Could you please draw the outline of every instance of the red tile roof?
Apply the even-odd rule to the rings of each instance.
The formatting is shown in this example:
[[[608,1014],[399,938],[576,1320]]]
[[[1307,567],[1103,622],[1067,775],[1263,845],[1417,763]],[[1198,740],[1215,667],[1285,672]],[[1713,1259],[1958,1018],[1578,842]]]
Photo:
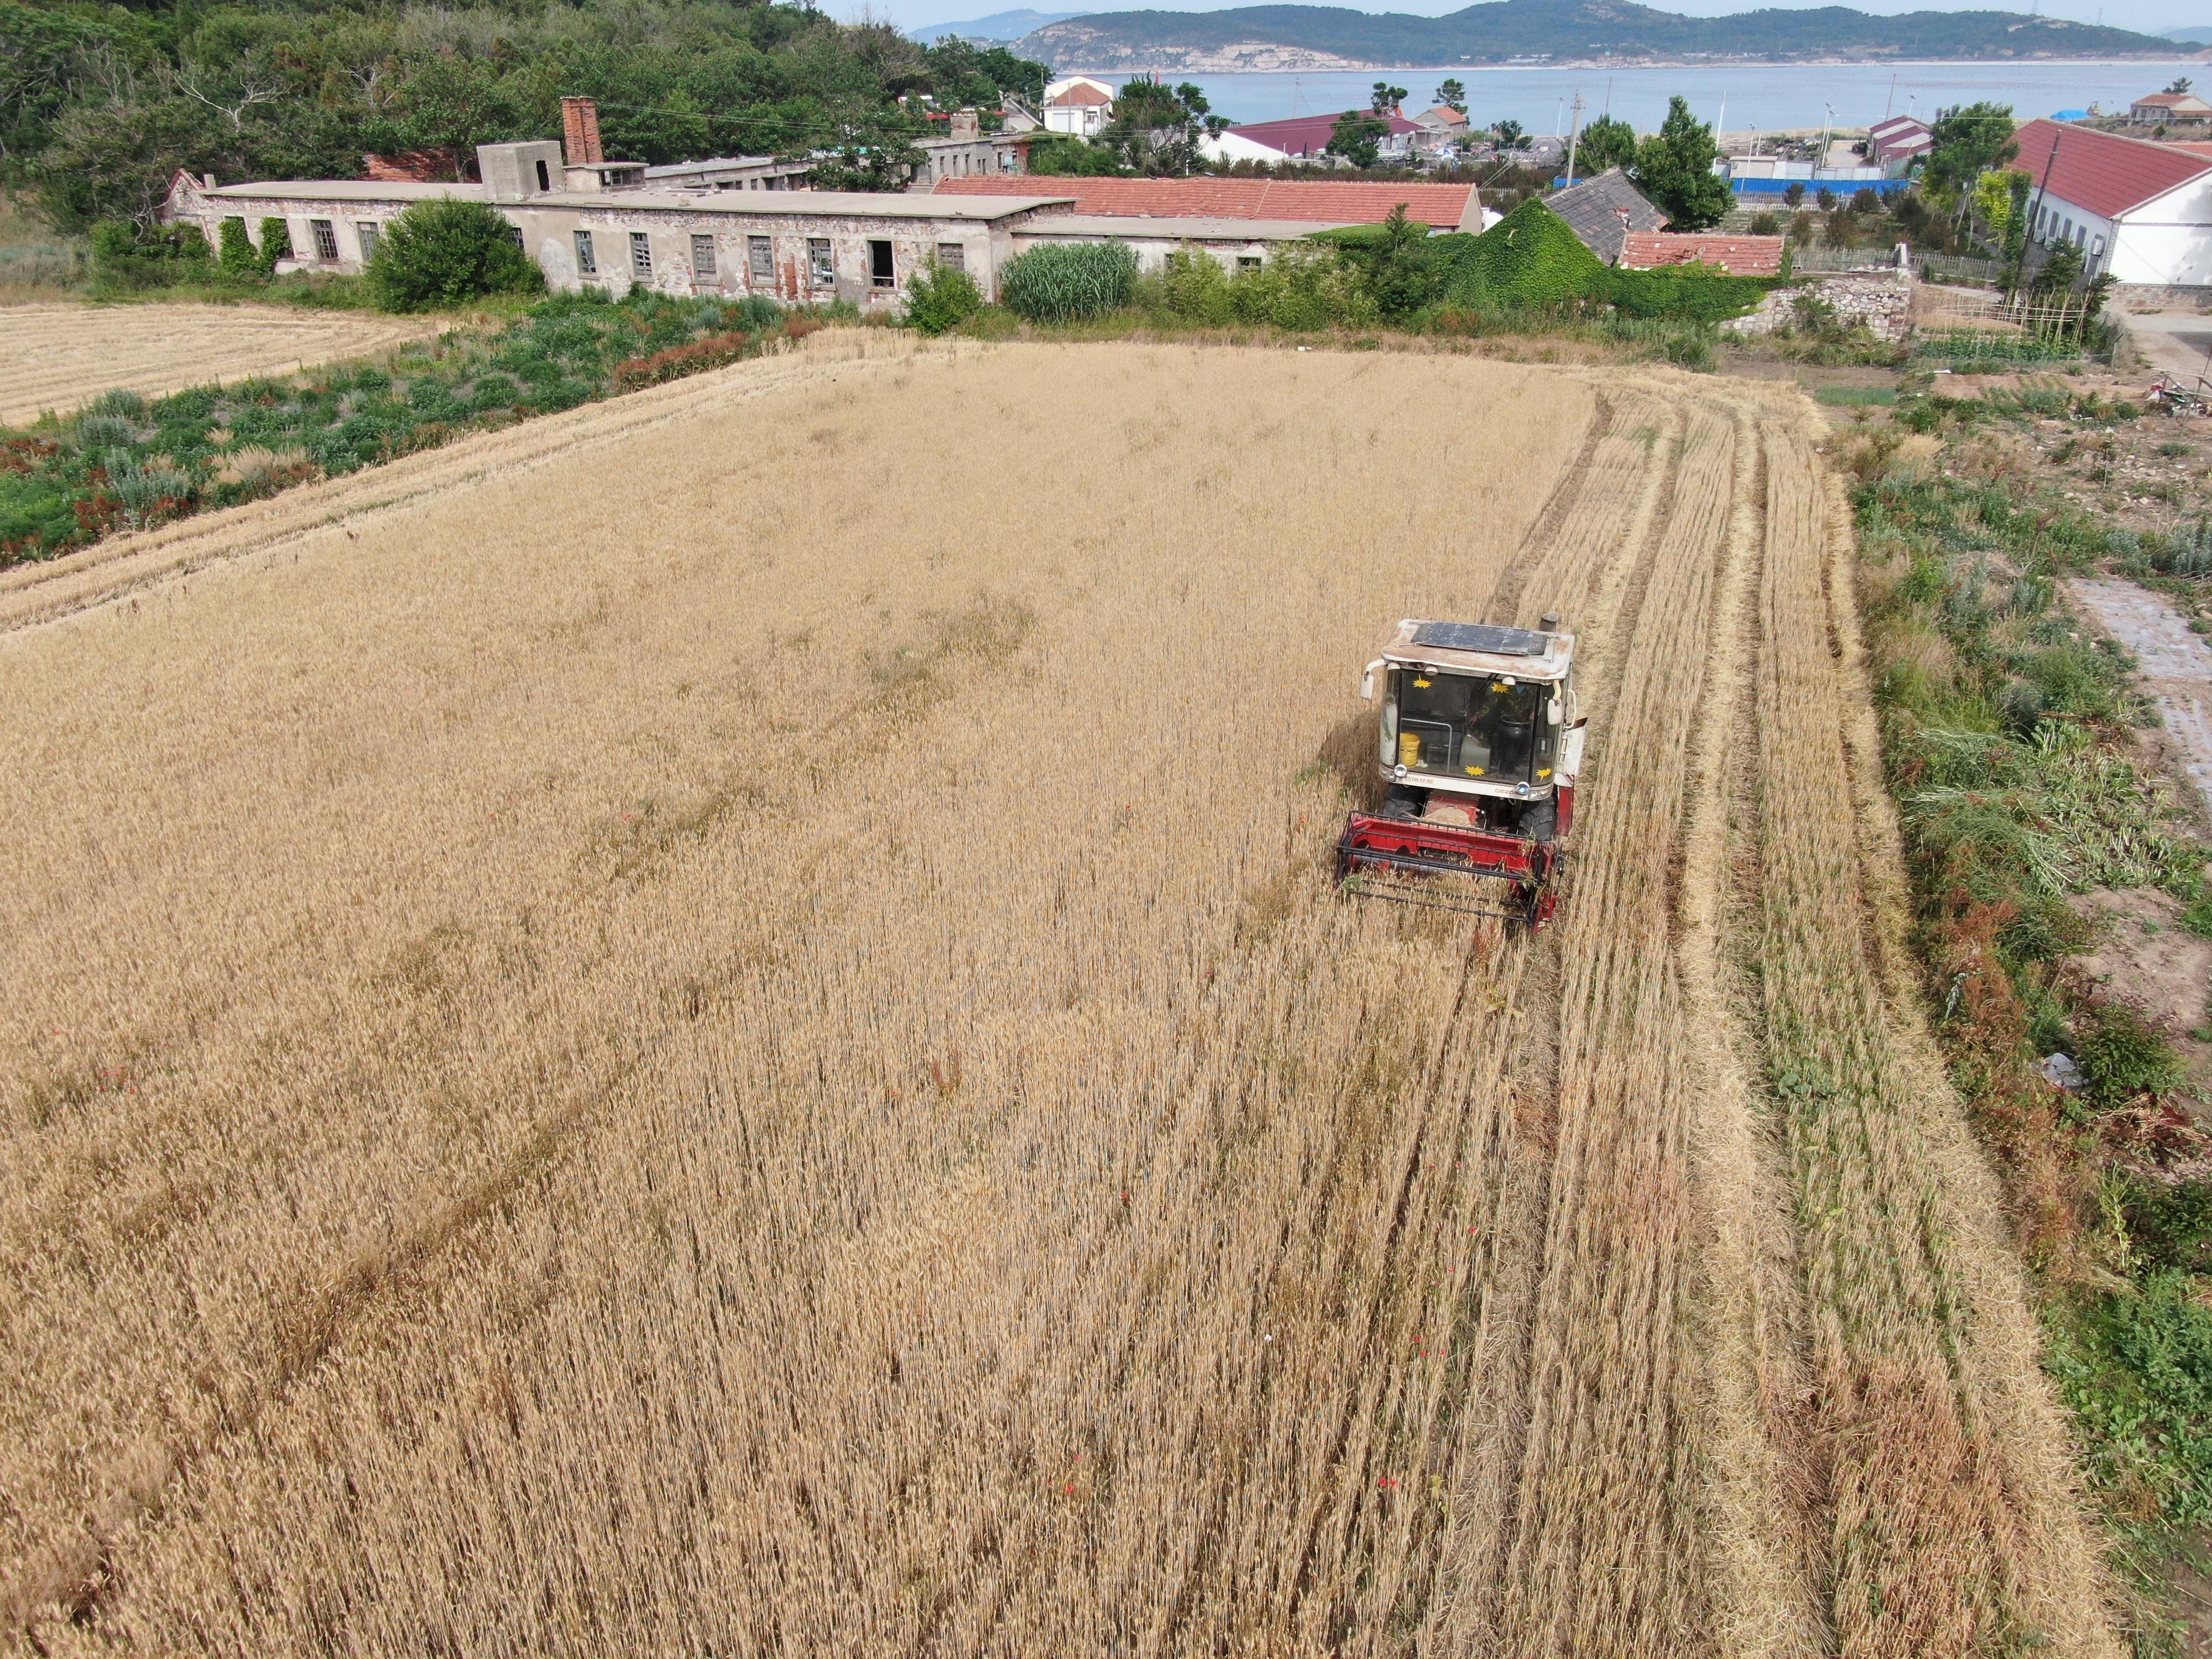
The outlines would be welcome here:
[[[1333,113],[1235,126],[1228,130],[1238,137],[1297,155],[1318,154],[1326,149],[1341,114]],[[1391,137],[1401,137],[1419,131],[1416,124],[1396,113],[1377,117],[1387,125]]]
[[[2192,93],[2179,94],[2163,92],[2133,99],[2131,107],[2154,107],[2172,110],[2185,110],[2196,112],[2212,109],[2212,106]]]
[[[1094,85],[1079,83],[1065,89],[1047,101],[1048,106],[1107,106],[1114,101],[1113,94],[1102,91]]]
[[[2014,134],[2019,152],[2013,166],[2027,173],[2038,186],[2070,204],[2108,219],[2172,190],[2212,168],[2212,161],[2189,154],[2176,146],[2119,136],[2045,119],[2030,121]]]
[[[2193,141],[2179,141],[2168,139],[2159,141],[2161,147],[2179,150],[2195,155],[2212,159],[2212,142]]]
[[[942,178],[933,186],[935,195],[1073,196],[1078,215],[1111,216],[1194,217],[1308,222],[1335,224],[1379,223],[1401,202],[1412,219],[1439,229],[1480,228],[1473,185],[1302,181],[1223,178],[1158,179],[992,174]]]
[[[1619,263],[1623,268],[1643,269],[1698,263],[1715,265],[1738,276],[1779,276],[1784,240],[1781,235],[1732,235],[1710,233],[1632,232],[1627,234]]]

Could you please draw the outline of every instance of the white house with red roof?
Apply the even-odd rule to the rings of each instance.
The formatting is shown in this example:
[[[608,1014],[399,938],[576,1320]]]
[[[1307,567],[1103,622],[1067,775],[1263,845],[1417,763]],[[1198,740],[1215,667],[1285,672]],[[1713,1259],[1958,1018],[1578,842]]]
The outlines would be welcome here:
[[[1047,131],[1089,138],[1096,137],[1110,122],[1116,92],[1110,85],[1090,77],[1077,76],[1052,82],[1045,89],[1042,112]]]
[[[2135,125],[2168,125],[2177,122],[2203,122],[2212,118],[2212,103],[2191,92],[2175,92],[2170,90],[2135,99],[2131,104],[2130,119]]]
[[[2173,146],[2039,118],[2018,130],[2015,166],[2032,179],[2030,235],[2042,247],[2069,241],[2080,250],[2087,273],[2111,274],[2120,285],[2212,288],[2212,159]]]

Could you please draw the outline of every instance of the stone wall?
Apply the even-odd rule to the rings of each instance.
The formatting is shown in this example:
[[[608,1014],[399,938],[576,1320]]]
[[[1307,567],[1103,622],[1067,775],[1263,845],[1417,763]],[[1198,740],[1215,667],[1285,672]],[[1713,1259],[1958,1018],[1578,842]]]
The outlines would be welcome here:
[[[1893,342],[1904,339],[1910,320],[1914,277],[1909,270],[1883,270],[1837,274],[1796,286],[1779,288],[1768,294],[1753,313],[1723,325],[1743,336],[1765,336],[1796,323],[1795,305],[1801,295],[1814,294],[1835,308],[1838,322],[1846,326],[1863,322],[1877,338]]]

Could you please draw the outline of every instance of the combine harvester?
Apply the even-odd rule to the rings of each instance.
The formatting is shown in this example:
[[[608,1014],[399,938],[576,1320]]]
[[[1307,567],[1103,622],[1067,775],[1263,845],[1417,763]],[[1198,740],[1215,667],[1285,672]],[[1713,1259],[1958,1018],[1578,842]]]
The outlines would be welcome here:
[[[1574,635],[1556,632],[1559,617],[1547,614],[1540,630],[1407,618],[1364,675],[1360,694],[1372,701],[1378,670],[1384,678],[1379,766],[1389,786],[1379,812],[1352,812],[1338,846],[1338,878],[1346,892],[1510,920],[1539,928],[1553,915],[1585,734],[1571,678]]]

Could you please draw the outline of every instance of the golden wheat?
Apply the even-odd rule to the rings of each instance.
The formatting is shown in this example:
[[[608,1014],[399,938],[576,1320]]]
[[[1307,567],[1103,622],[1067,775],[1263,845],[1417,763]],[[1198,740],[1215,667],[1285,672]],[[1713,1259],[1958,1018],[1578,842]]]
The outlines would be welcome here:
[[[1869,952],[1895,921],[1832,504],[1789,396],[1663,373],[1572,374],[1448,359],[1157,348],[943,346],[854,334],[113,543],[0,584],[0,887],[5,1199],[0,1201],[0,1592],[46,1650],[985,1652],[1965,1653],[2008,1631],[2087,1654],[2110,1644],[2017,1284],[1897,964]],[[1551,611],[1578,628],[1594,738],[1574,879],[1558,927],[1540,938],[1334,897],[1327,852],[1347,799],[1367,788],[1373,714],[1350,695],[1358,665],[1396,617]],[[1804,1109],[1813,1066],[1850,1103],[1847,1118]],[[1405,410],[1454,413],[1409,441]]]
[[[33,304],[0,308],[0,424],[23,424],[47,410],[67,413],[113,386],[155,396],[197,385],[227,383],[260,375],[278,375],[338,358],[373,354],[433,333],[438,325],[410,319],[300,311],[263,306],[151,304],[100,307],[75,304]]]

